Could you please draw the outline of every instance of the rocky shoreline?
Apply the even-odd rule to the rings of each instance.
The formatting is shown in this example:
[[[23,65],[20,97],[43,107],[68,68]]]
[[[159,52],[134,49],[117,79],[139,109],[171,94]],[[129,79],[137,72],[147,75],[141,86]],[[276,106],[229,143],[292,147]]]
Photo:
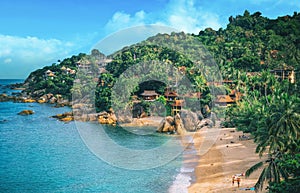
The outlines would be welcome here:
[[[96,113],[94,108],[87,101],[87,103],[75,101],[70,102],[69,100],[65,99],[59,94],[55,95],[51,94],[52,93],[45,94],[39,97],[31,97],[21,92],[16,95],[8,95],[4,93],[0,95],[0,102],[4,102],[9,101],[19,103],[43,103],[54,104],[54,107],[61,107],[68,106],[72,108],[72,112],[67,112],[51,116],[51,117],[67,123],[71,121],[92,122],[98,122],[99,124],[103,124],[114,125],[119,124],[122,126],[152,126],[157,127],[157,132],[171,134],[185,135],[187,131],[188,132],[194,132],[206,126],[212,127],[214,124],[213,117],[209,118],[204,118],[201,112],[194,112],[187,110],[181,110],[181,112],[172,117],[173,116],[162,117],[154,120],[153,117],[136,118],[132,118],[131,116],[121,112],[117,114],[111,109],[109,112],[102,112]],[[20,83],[16,85],[10,85],[10,89],[16,89],[23,90]],[[33,113],[19,113],[22,115],[28,115]],[[28,112],[31,110],[25,110]]]

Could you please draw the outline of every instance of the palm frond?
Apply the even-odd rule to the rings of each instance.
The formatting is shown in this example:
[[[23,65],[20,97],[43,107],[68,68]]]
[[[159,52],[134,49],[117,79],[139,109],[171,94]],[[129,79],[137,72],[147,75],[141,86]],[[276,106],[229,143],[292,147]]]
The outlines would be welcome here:
[[[246,178],[248,178],[252,173],[258,169],[263,166],[263,161],[259,162],[248,169],[245,174]]]
[[[266,177],[266,168],[264,168],[259,177],[259,178],[254,187],[255,187],[255,191],[258,192],[258,190],[262,190],[263,189],[263,185]]]

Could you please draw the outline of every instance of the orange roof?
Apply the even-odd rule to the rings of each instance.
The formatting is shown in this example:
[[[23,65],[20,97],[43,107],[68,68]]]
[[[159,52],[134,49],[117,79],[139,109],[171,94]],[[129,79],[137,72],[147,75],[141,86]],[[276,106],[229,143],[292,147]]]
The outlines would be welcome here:
[[[232,103],[235,101],[228,95],[217,95],[215,102],[218,103]]]
[[[179,107],[183,106],[184,102],[183,100],[175,100],[175,103],[171,105],[174,106]]]

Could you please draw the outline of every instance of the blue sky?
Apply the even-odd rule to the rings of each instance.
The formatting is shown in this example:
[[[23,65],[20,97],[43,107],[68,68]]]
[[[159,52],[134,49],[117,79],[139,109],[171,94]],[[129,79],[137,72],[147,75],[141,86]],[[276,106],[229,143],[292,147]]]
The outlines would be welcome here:
[[[198,34],[199,30],[211,27],[215,29],[226,28],[227,23],[230,16],[242,15],[246,9],[252,13],[259,11],[265,16],[273,19],[287,14],[292,15],[294,11],[300,12],[300,0],[50,0],[0,0],[0,78],[26,78],[31,71],[56,62],[60,59],[81,53],[88,53],[93,46],[98,42],[109,35],[125,28],[148,24],[154,24],[172,27],[180,31]]]

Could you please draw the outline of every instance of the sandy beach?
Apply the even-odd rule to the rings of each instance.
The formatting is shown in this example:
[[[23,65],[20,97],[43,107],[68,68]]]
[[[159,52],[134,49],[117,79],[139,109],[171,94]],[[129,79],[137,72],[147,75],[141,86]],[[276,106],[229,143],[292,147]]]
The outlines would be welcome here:
[[[251,140],[239,140],[239,137],[244,133],[236,131],[234,128],[218,128],[212,129],[204,128],[192,135],[193,135],[193,139],[194,145],[197,150],[197,154],[199,157],[198,164],[195,170],[195,182],[189,187],[188,192],[193,193],[215,193],[220,192],[224,193],[239,192],[245,192],[244,188],[249,188],[254,186],[259,176],[260,172],[258,171],[253,174],[248,178],[241,176],[240,188],[238,186],[236,181],[232,186],[232,177],[233,175],[245,173],[245,171],[260,160],[259,156],[255,152],[256,144]],[[198,161],[187,158],[185,162],[193,162]],[[255,191],[246,191],[250,193]]]

